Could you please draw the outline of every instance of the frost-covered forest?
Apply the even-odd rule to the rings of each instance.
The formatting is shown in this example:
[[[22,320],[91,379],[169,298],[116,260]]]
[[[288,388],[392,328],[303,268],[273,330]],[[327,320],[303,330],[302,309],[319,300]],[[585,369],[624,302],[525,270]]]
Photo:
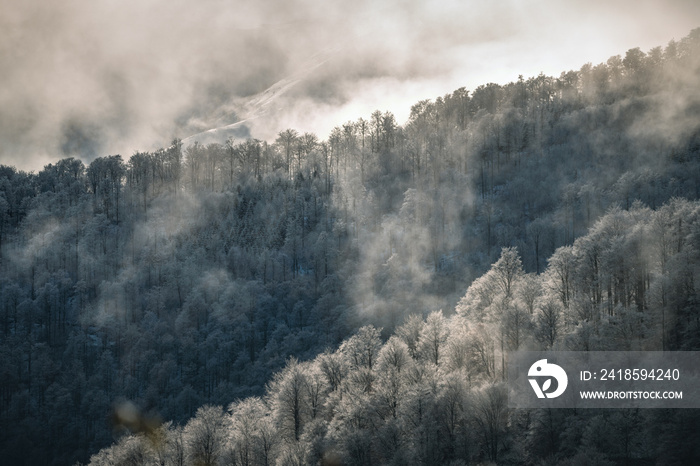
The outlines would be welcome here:
[[[259,464],[689,464],[700,462],[700,418],[694,410],[507,410],[503,382],[506,353],[517,349],[700,350],[700,28],[681,40],[644,52],[637,48],[597,65],[588,64],[555,77],[540,75],[504,85],[488,84],[415,104],[405,126],[384,111],[338,125],[324,142],[313,134],[284,129],[275,141],[239,140],[186,146],[178,139],[159,151],[100,157],[87,164],[75,158],[63,159],[33,174],[0,165],[0,459],[7,464]]]

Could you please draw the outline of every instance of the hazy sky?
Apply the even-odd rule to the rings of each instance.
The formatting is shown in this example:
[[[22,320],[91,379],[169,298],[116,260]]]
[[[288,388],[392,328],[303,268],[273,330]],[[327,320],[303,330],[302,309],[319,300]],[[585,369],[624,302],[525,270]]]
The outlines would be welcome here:
[[[270,138],[286,127],[315,132],[324,140],[333,126],[368,115],[375,109],[392,111],[403,124],[413,103],[447,93],[461,86],[471,89],[489,82],[504,83],[543,72],[554,76],[588,62],[600,63],[635,46],[645,50],[681,38],[700,25],[700,2],[693,0],[644,1],[558,0],[499,1],[413,0],[356,1],[324,0],[257,1],[253,0],[63,0],[57,3],[35,0],[0,0],[0,162],[32,171],[68,155],[90,157],[120,153],[127,159],[136,150],[149,150],[166,145],[175,136],[183,138],[213,127],[260,115],[245,122],[255,137]],[[254,96],[278,82],[266,95]]]

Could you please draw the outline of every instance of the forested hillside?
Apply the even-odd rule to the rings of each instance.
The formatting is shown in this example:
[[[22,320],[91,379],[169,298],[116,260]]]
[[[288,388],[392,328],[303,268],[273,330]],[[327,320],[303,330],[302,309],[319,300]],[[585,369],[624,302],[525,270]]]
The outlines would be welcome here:
[[[573,465],[661,460],[669,464],[697,460],[694,412],[507,412],[501,387],[503,355],[517,348],[614,349],[698,349],[697,290],[700,197],[700,28],[682,40],[643,53],[639,48],[555,78],[542,75],[504,85],[488,84],[413,105],[409,121],[402,127],[388,111],[339,125],[324,142],[313,134],[284,130],[275,141],[250,140],[185,146],[178,139],[162,150],[83,161],[64,158],[35,174],[0,165],[0,457],[9,464],[68,464],[91,457],[94,464],[184,464],[219,461],[238,464],[367,463],[424,464],[489,461],[524,464],[570,459]]]
[[[271,464],[485,464],[693,464],[698,460],[699,422],[696,410],[508,410],[503,360],[513,350],[658,350],[664,346],[693,351],[700,348],[698,292],[693,285],[700,277],[700,203],[676,199],[655,211],[637,204],[627,211],[615,208],[598,220],[589,234],[556,251],[543,274],[525,273],[516,248],[505,248],[490,270],[471,285],[451,318],[438,309],[422,318],[414,314],[383,344],[379,329],[366,325],[334,350],[328,350],[307,363],[290,357],[285,368],[274,376],[263,396],[238,400],[225,407],[206,405],[183,427],[168,424],[120,439],[119,443],[92,457],[91,464],[223,464],[246,465]]]

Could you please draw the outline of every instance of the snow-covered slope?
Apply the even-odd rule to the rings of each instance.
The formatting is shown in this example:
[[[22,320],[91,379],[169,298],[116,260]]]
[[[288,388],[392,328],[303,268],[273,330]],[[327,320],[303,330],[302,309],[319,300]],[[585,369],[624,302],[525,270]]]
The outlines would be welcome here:
[[[225,115],[212,120],[211,129],[193,134],[183,139],[185,145],[191,144],[196,141],[202,144],[206,144],[215,142],[222,143],[230,137],[236,138],[259,137],[258,132],[273,134],[286,128],[272,128],[276,120],[276,113],[284,109],[287,103],[283,97],[293,88],[313,74],[336,55],[341,47],[335,46],[325,49],[311,56],[296,67],[296,71],[275,83],[260,93],[244,98],[237,98],[219,110]]]

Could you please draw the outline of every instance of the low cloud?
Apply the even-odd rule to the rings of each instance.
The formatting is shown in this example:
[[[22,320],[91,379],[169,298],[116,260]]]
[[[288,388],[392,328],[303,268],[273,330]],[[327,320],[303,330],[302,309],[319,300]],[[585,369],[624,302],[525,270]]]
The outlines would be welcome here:
[[[503,82],[517,78],[517,74],[557,73],[595,59],[601,60],[635,46],[647,48],[684,36],[700,20],[700,6],[691,1],[620,3],[534,1],[525,6],[520,2],[386,0],[353,2],[300,0],[272,2],[205,0],[194,2],[171,0],[85,2],[69,0],[58,3],[0,0],[0,163],[36,170],[64,156],[78,156],[88,162],[96,156],[119,153],[128,158],[133,151],[154,149],[177,137],[185,138],[214,127],[229,125],[254,114],[250,128],[254,137],[267,138],[289,125],[327,137],[329,119],[356,111],[353,120],[380,108],[406,114],[412,103],[467,85],[468,89],[488,81]],[[292,81],[262,112],[249,106],[251,97],[284,79]]]

